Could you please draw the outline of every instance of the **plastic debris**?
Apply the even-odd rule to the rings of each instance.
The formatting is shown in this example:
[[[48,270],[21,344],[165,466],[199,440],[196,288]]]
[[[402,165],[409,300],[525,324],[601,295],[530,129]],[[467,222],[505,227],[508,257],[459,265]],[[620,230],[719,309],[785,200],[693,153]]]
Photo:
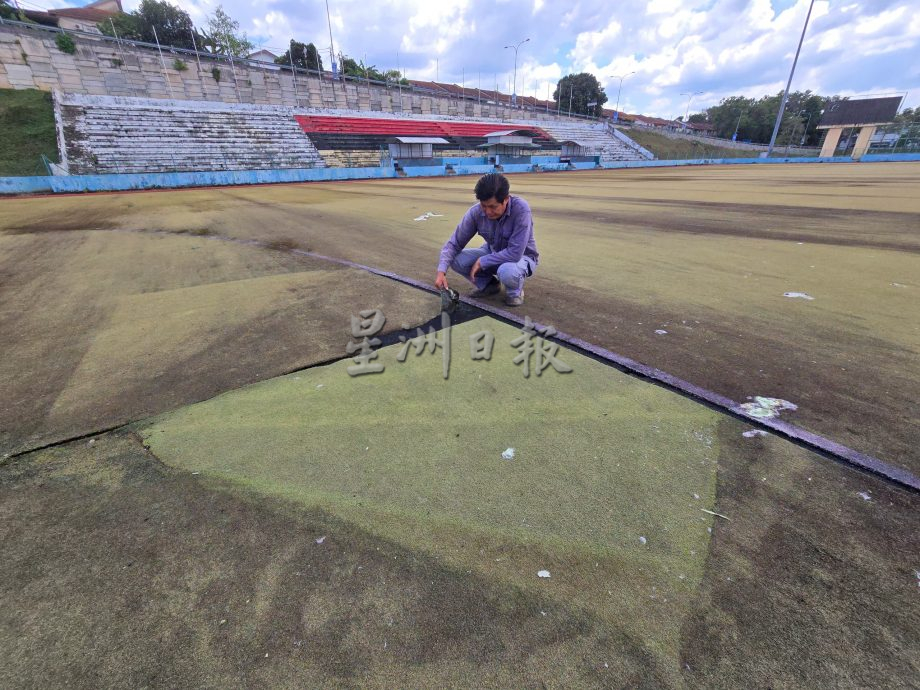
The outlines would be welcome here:
[[[815,298],[811,296],[806,293],[798,292],[786,292],[782,294],[784,297],[793,298],[798,298],[813,301]]]
[[[323,544],[326,538],[326,536],[322,536],[316,539],[315,538],[315,543],[318,544]]]
[[[423,214],[418,217],[414,218],[414,221],[425,221],[433,217],[442,217],[444,214],[438,214],[430,211]]]
[[[639,542],[643,545],[647,544],[647,540],[646,537],[642,536],[639,537]]]
[[[320,390],[324,388],[325,387],[324,384],[318,384],[315,388],[316,390]]]
[[[759,396],[754,396],[753,402],[741,404],[740,407],[743,411],[752,416],[758,418],[772,418],[778,416],[782,410],[797,410],[798,406],[788,401],[782,399]]]
[[[751,438],[759,436],[766,436],[767,432],[760,430],[754,429],[743,432],[743,436],[747,438]]]
[[[865,501],[870,501],[871,497],[868,493],[864,492],[859,492],[857,495]]]
[[[541,578],[550,578],[551,576],[549,571],[547,570],[541,570],[536,574]]]
[[[655,333],[659,335],[663,335],[668,333],[666,330],[662,329],[659,329],[655,330]]]
[[[501,454],[502,458],[506,460],[512,460],[515,456],[515,449],[509,447]]]
[[[693,497],[696,500],[700,500],[700,495],[694,492]]]

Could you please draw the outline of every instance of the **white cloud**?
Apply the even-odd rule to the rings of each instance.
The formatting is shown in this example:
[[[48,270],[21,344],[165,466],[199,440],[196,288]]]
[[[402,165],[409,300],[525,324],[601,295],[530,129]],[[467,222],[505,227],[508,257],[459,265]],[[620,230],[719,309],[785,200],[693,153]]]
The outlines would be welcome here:
[[[705,91],[693,100],[693,109],[714,104],[731,94],[757,97],[783,89],[811,0],[651,0],[647,3],[615,4],[605,0],[581,0],[571,3],[536,0],[329,0],[336,49],[384,69],[395,67],[397,49],[401,65],[411,78],[434,78],[436,58],[441,80],[460,82],[463,73],[469,85],[481,73],[483,86],[508,88],[514,68],[513,52],[502,47],[529,38],[518,54],[518,90],[545,99],[547,83],[552,91],[558,78],[572,71],[590,71],[605,87],[612,102],[619,82],[609,76],[637,72],[624,82],[622,108],[667,117],[685,112],[686,100],[680,92]],[[910,106],[920,105],[920,73],[915,67],[920,49],[920,14],[917,0],[816,0],[792,88],[829,95],[851,91],[866,93],[895,90],[911,92]],[[292,37],[327,51],[329,41],[324,2],[297,0],[171,0],[188,11],[199,26],[220,2],[258,44],[283,51]],[[126,9],[135,9],[138,0],[127,0]],[[47,5],[67,0],[34,0]]]

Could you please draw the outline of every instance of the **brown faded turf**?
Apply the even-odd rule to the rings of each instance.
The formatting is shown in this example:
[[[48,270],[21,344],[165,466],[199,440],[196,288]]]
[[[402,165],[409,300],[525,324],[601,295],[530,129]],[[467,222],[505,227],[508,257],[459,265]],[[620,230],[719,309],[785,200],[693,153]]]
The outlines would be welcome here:
[[[244,246],[199,237],[142,235],[137,233],[52,231],[0,236],[0,332],[4,333],[0,372],[4,390],[0,406],[0,454],[9,454],[122,424],[218,394],[251,382],[346,355],[351,316],[366,308],[383,308],[390,319],[383,332],[391,332],[404,323],[422,324],[438,312],[438,298],[363,272],[278,251]]]

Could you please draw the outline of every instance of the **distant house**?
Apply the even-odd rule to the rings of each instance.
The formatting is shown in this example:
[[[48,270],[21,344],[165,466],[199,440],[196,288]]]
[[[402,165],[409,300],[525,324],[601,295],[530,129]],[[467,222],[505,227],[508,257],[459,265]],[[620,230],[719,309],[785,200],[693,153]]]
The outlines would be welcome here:
[[[263,63],[266,68],[274,70],[280,70],[281,66],[275,64],[275,60],[278,56],[267,50],[261,49],[247,55],[246,59],[251,61]]]
[[[712,124],[707,122],[702,122],[700,123],[687,123],[686,128],[696,133],[706,136],[715,136],[716,127]]]
[[[251,53],[246,56],[248,60],[263,62],[273,63],[278,56],[267,50],[261,49],[252,53]]]
[[[116,15],[123,12],[121,0],[98,0],[85,6],[81,7],[50,9],[45,12],[27,10],[25,13],[28,18],[42,24],[56,26],[62,29],[101,34],[96,24],[103,22]]]
[[[673,129],[675,126],[675,121],[667,120],[660,118],[639,115],[633,115],[634,125],[636,126],[657,129]]]

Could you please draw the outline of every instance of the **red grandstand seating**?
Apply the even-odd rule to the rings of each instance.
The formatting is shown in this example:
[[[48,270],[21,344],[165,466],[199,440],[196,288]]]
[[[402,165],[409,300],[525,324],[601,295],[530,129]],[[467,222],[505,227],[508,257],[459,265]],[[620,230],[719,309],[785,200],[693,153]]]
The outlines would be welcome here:
[[[518,128],[534,132],[536,138],[553,141],[553,137],[540,128],[529,126],[525,128],[497,122],[493,123],[450,121],[431,121],[411,119],[397,119],[296,115],[295,118],[305,133],[330,134],[353,134],[399,136],[479,137],[483,138],[492,132]]]

